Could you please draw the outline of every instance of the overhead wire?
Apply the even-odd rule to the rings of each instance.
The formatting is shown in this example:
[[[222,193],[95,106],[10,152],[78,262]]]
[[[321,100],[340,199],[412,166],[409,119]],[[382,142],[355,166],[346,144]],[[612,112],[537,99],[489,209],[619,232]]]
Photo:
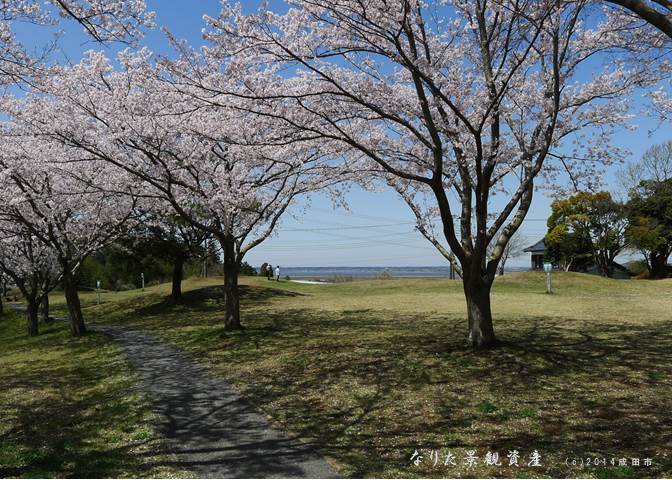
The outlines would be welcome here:
[[[298,250],[307,252],[339,251],[358,250],[369,250],[382,244],[416,250],[421,249],[427,253],[424,255],[411,257],[404,255],[404,259],[425,258],[429,255],[441,255],[415,228],[405,229],[412,225],[416,225],[416,221],[396,221],[392,218],[372,215],[360,214],[355,215],[316,207],[310,207],[311,211],[322,212],[355,220],[363,219],[389,223],[346,224],[314,219],[306,219],[310,223],[318,224],[318,227],[297,227],[280,229],[278,233],[289,232],[302,232],[328,237],[324,239],[304,240],[285,240],[274,238],[263,246],[263,250],[269,253],[282,254],[294,253]],[[376,234],[367,236],[353,236],[335,233],[342,230],[369,231]],[[545,233],[546,229],[522,227],[523,232],[533,235]],[[367,262],[399,258],[399,255],[392,257],[373,257],[367,253],[366,258]],[[523,222],[546,222],[545,218],[526,218]],[[403,231],[389,230],[393,227],[406,227]],[[349,253],[350,261],[356,261],[356,257]],[[389,240],[390,237],[400,241]],[[403,242],[415,242],[411,244]]]

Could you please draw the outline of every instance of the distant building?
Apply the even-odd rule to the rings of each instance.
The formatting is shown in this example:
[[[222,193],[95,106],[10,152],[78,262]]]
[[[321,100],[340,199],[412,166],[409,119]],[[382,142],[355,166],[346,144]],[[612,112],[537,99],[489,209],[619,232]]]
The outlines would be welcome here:
[[[531,270],[543,270],[544,259],[546,248],[543,237],[540,241],[522,250],[527,253],[531,253]],[[612,278],[617,279],[629,279],[633,274],[624,266],[616,262],[613,262],[613,273]],[[597,275],[601,275],[601,271],[596,265],[592,264],[585,269],[583,272]]]
[[[544,259],[546,247],[545,243],[543,238],[537,242],[533,245],[526,248],[522,251],[531,253],[531,270],[542,270],[543,268]]]

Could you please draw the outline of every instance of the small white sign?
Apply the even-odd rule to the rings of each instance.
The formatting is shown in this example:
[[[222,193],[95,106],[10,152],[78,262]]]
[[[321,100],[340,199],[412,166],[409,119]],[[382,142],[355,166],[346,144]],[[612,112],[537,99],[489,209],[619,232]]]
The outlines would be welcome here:
[[[552,264],[550,263],[545,263],[543,264],[544,272],[549,273],[552,271]]]

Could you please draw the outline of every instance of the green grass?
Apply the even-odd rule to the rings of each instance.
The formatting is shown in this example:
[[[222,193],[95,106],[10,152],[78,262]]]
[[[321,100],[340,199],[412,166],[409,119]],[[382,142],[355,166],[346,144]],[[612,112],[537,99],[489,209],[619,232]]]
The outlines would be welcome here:
[[[478,411],[482,413],[487,414],[495,412],[498,408],[496,406],[488,402],[481,402],[477,407]]]
[[[185,474],[168,466],[170,458],[162,452],[162,442],[152,424],[153,418],[147,402],[137,391],[135,379],[119,350],[100,334],[91,333],[80,339],[72,338],[66,325],[59,322],[51,326],[41,325],[42,333],[37,337],[27,338],[24,316],[12,312],[0,317],[0,477],[146,477],[184,476]]]
[[[465,307],[461,283],[442,279],[371,280],[329,285],[309,285],[244,278],[242,309],[244,332],[224,332],[220,279],[186,281],[187,301],[179,306],[168,301],[169,285],[139,291],[105,294],[99,307],[92,294],[83,295],[88,318],[149,331],[199,356],[212,372],[236,383],[247,396],[277,424],[319,444],[321,452],[336,462],[342,475],[393,477],[493,476],[498,477],[576,476],[583,477],[627,476],[642,477],[671,476],[672,470],[672,281],[620,281],[579,274],[554,274],[554,295],[546,295],[543,273],[511,274],[497,280],[492,294],[495,329],[504,346],[479,353],[465,347]],[[652,467],[566,467],[565,460],[577,457],[653,457]],[[416,467],[409,460],[416,449],[428,459],[434,450],[442,455],[436,467],[428,460]],[[466,450],[476,450],[480,465],[468,470],[463,460]],[[507,452],[518,449],[525,467],[508,467]],[[487,451],[499,452],[502,466],[482,465]],[[527,467],[528,456],[535,449],[542,455],[542,468]],[[448,450],[458,457],[458,466],[442,466]]]

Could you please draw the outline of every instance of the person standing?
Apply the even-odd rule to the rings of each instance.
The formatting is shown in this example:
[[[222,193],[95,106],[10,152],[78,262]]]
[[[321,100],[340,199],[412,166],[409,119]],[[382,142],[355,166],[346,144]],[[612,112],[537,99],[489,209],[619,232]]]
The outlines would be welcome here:
[[[266,268],[267,270],[266,274],[269,281],[272,280],[273,276],[273,268],[271,264],[269,263],[268,263]]]
[[[277,265],[275,271],[276,281],[279,282],[280,278],[280,269],[279,265]]]

